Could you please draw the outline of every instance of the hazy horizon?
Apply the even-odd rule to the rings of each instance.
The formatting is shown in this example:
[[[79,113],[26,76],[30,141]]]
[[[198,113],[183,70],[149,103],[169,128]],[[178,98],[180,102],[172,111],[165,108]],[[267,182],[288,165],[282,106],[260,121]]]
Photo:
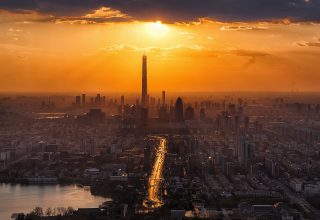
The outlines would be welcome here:
[[[309,95],[313,94],[316,95],[320,95],[320,90],[318,91],[262,91],[264,90],[258,91],[247,91],[243,90],[241,91],[233,90],[235,91],[230,90],[222,91],[180,91],[161,90],[157,91],[149,91],[148,94],[153,95],[160,96],[162,91],[166,91],[167,94],[177,95],[181,94],[212,95],[214,94],[219,95],[224,95],[229,94],[238,96],[248,94],[270,94],[268,95],[277,94],[284,94],[288,95],[305,94]],[[29,91],[28,92],[22,91],[4,91],[0,92],[0,96],[13,95],[27,95],[49,96],[47,95],[54,96],[71,96],[85,94],[94,96],[98,94],[111,95],[122,95],[141,96],[141,91],[131,91],[133,92],[127,91],[124,92],[120,91],[105,91],[101,90],[91,91],[84,91],[78,90],[80,91],[33,91],[35,92]]]

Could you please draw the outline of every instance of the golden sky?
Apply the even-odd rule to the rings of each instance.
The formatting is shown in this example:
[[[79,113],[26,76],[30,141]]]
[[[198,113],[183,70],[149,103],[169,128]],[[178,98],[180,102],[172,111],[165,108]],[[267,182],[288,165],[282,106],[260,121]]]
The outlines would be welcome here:
[[[185,91],[320,91],[320,23],[310,22],[293,22],[289,20],[234,22],[220,22],[209,19],[200,19],[196,22],[185,22],[135,21],[107,22],[100,23],[90,22],[87,18],[99,19],[99,16],[111,16],[115,18],[125,18],[129,16],[119,11],[106,8],[100,8],[79,18],[63,18],[52,20],[45,16],[35,12],[23,14],[0,10],[0,92],[124,92],[141,91],[141,58],[144,52],[148,57],[148,69],[149,91],[165,90],[174,92]]]

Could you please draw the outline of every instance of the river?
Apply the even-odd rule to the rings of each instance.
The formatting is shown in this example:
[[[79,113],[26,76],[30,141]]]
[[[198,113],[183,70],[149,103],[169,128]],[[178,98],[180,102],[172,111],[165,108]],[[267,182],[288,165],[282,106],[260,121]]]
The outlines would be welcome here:
[[[37,206],[41,207],[45,210],[49,207],[53,208],[58,207],[73,207],[74,209],[81,208],[93,208],[97,207],[105,201],[110,200],[109,198],[105,198],[91,195],[90,191],[84,189],[75,185],[61,186],[63,185],[30,185],[12,184],[8,184],[0,183],[0,220],[6,220],[10,219],[12,213],[17,213],[22,212],[26,213],[31,211]]]

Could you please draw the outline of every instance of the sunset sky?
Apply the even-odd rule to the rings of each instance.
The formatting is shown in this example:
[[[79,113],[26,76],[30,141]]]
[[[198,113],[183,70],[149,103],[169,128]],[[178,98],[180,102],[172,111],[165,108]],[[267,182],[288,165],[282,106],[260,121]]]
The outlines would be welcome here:
[[[141,83],[141,58],[144,52],[148,57],[149,90],[154,91],[283,91],[320,91],[320,0],[183,0],[21,0],[1,0],[0,5],[0,92],[73,92],[84,91],[125,92],[140,91]]]

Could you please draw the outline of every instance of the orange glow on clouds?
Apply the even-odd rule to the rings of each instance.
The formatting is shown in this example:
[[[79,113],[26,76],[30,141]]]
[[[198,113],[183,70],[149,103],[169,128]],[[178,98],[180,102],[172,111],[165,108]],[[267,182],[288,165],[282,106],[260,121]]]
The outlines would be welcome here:
[[[102,8],[84,16],[83,18],[52,20],[45,22],[39,22],[37,14],[20,15],[11,20],[9,14],[0,14],[1,21],[0,26],[0,49],[1,80],[0,85],[0,91],[28,91],[32,92],[41,91],[55,92],[84,91],[140,91],[141,67],[141,56],[145,52],[148,57],[149,86],[151,91],[167,90],[172,91],[234,91],[239,90],[252,91],[285,91],[296,90],[319,91],[320,75],[318,75],[320,51],[320,25],[316,23],[301,23],[279,22],[224,23],[207,20],[185,24],[181,23],[167,24],[160,21],[146,22],[135,21],[98,24],[93,24],[83,19],[87,17],[96,18],[108,16],[119,18],[127,15],[109,8]]]

